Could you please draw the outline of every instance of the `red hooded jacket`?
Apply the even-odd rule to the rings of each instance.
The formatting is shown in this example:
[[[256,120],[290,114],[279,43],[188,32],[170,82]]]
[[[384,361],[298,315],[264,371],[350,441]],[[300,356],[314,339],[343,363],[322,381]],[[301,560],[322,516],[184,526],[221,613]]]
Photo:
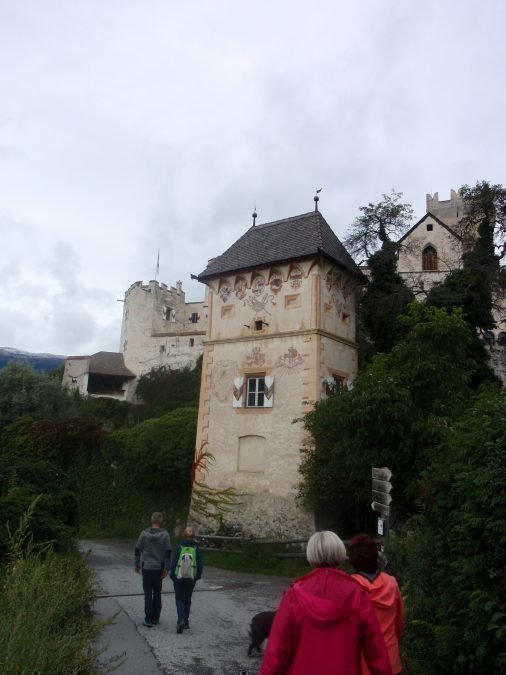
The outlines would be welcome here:
[[[293,584],[282,599],[273,624],[259,675],[361,675],[360,654],[364,653],[372,675],[392,675],[385,642],[367,593],[349,575],[334,568],[317,568]]]
[[[380,572],[372,581],[359,573],[352,576],[368,593],[373,606],[388,649],[392,670],[394,674],[400,673],[402,669],[399,653],[399,641],[404,629],[404,607],[397,581],[393,576]],[[365,663],[362,663],[362,675],[367,675],[369,671]]]

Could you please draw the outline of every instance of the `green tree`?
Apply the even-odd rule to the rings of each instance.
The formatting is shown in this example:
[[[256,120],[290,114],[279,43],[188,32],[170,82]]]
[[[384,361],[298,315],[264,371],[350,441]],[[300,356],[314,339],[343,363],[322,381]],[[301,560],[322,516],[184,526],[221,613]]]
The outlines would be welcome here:
[[[397,318],[406,312],[407,307],[414,297],[396,270],[397,264],[398,245],[397,240],[409,227],[413,212],[411,205],[401,202],[402,193],[392,191],[391,195],[383,194],[383,200],[378,203],[360,207],[361,215],[356,218],[351,227],[351,232],[344,241],[351,254],[365,260],[369,269],[368,282],[359,299],[358,308],[358,319],[359,342],[362,348],[360,354],[361,363],[366,362],[377,352],[388,352],[403,335],[402,325]]]
[[[147,414],[151,417],[157,417],[177,408],[193,405],[198,407],[202,362],[202,356],[198,360],[193,369],[189,367],[179,370],[173,370],[168,367],[153,369],[148,373],[142,376],[137,384],[136,395],[143,403],[147,410]]]
[[[461,414],[472,394],[473,375],[483,365],[475,362],[469,348],[473,333],[458,313],[451,314],[416,302],[410,306],[408,315],[402,319],[407,335],[387,354],[381,354],[359,374],[351,390],[341,389],[333,397],[319,402],[305,418],[305,425],[310,434],[310,441],[303,451],[301,497],[316,511],[320,526],[334,526],[342,533],[349,533],[370,523],[371,466],[390,466],[395,478],[394,506],[396,513],[404,518],[415,511],[418,494],[418,482],[421,471],[428,467],[448,421]]]
[[[361,324],[374,345],[374,352],[388,352],[402,337],[404,333],[403,323],[399,320],[402,315],[406,313],[408,306],[415,297],[396,270],[397,260],[397,246],[391,242],[385,242],[381,249],[372,255],[369,259],[370,279],[361,297],[358,310]]]
[[[350,234],[345,238],[345,244],[351,255],[369,261],[370,257],[386,244],[394,242],[406,232],[410,225],[413,214],[413,210],[410,204],[400,202],[403,193],[392,190],[390,195],[382,194],[383,199],[376,204],[370,203],[359,208],[361,214],[352,222]]]
[[[460,418],[447,427],[430,466],[421,476],[422,512],[409,521],[404,534],[393,540],[389,554],[407,599],[408,622],[404,645],[407,657],[407,672],[440,675],[485,675],[506,671],[506,494],[504,487],[506,480],[506,454],[503,447],[506,434],[506,398],[498,386],[483,389]]]
[[[0,371],[0,428],[14,421],[23,416],[42,418],[57,418],[66,414],[70,406],[70,398],[59,382],[46,373],[37,371],[28,365],[14,362],[9,364]]]
[[[428,295],[427,302],[435,306],[450,308],[461,307],[465,318],[473,327],[485,330],[495,327],[493,312],[495,306],[503,300],[505,283],[504,274],[501,270],[501,261],[506,254],[506,189],[501,185],[494,185],[482,180],[473,187],[465,185],[460,188],[465,210],[461,225],[463,249],[463,268],[451,272],[442,283],[433,287]]]

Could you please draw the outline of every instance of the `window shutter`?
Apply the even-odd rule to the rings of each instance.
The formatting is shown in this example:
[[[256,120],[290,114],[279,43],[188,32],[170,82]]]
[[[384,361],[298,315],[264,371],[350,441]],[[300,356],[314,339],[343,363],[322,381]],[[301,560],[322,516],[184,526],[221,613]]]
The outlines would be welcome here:
[[[236,377],[233,381],[233,408],[239,408],[243,407],[244,378],[245,377]]]
[[[265,376],[264,395],[264,403],[263,407],[273,407],[273,398],[274,378],[271,376]]]

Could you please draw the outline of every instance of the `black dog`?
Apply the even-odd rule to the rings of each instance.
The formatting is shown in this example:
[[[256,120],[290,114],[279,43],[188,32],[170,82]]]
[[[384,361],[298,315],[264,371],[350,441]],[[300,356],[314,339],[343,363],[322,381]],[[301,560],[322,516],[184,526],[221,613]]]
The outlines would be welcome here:
[[[264,640],[268,638],[275,615],[275,611],[266,611],[257,614],[252,618],[249,629],[249,634],[251,642],[248,651],[248,655],[251,656],[254,647],[261,654],[261,646]]]

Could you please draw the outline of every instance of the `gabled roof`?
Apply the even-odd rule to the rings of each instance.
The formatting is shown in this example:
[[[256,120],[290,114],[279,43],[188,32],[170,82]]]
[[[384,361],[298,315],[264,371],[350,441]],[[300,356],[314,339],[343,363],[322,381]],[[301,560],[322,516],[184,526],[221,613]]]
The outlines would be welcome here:
[[[268,223],[253,226],[228,249],[220,256],[209,261],[207,268],[196,277],[201,281],[225,274],[311,257],[317,255],[323,255],[356,276],[362,278],[362,274],[358,267],[325,220],[320,212],[312,212]]]
[[[446,229],[449,233],[455,237],[460,240],[462,238],[454,230],[447,225],[440,219],[436,216],[430,212],[428,212],[403,235],[398,241],[399,244],[406,238],[425,221],[429,217],[435,221],[441,226]]]
[[[90,358],[88,370],[89,373],[98,374],[118,376],[129,378],[134,378],[135,374],[128,369],[125,365],[123,355],[122,353],[101,351],[91,356]]]

